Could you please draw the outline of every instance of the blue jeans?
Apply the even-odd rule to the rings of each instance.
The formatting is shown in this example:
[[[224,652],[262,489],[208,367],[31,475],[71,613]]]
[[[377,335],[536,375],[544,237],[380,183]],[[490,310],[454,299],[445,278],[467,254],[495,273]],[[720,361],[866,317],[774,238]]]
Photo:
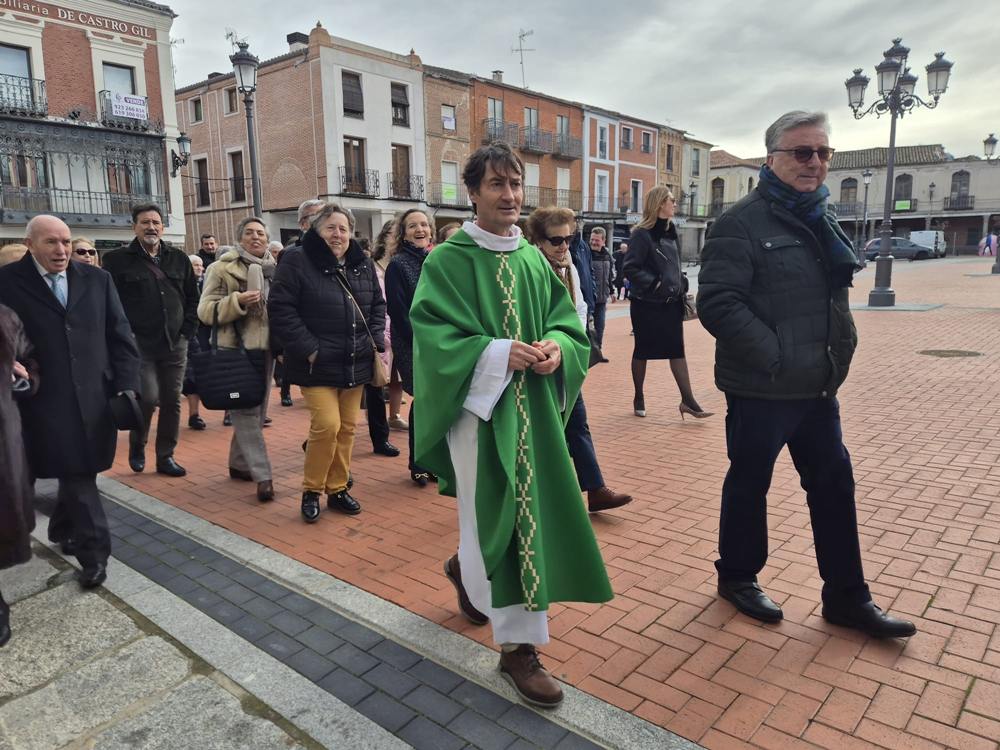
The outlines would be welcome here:
[[[596,336],[599,347],[603,348],[603,340],[605,328],[607,303],[595,303],[594,312],[594,324]]]
[[[588,424],[586,410],[582,394],[580,394],[571,412],[565,431],[565,435],[570,454],[573,460],[579,484],[583,492],[603,487],[605,483],[600,469]]]
[[[722,581],[755,581],[768,556],[767,496],[776,460],[783,447],[787,445],[807,498],[819,572],[824,582],[823,599],[828,604],[866,602],[871,599],[862,568],[855,502],[855,484],[850,456],[843,443],[837,399],[771,400],[744,398],[727,394],[726,436],[730,466],[722,490],[719,544],[720,558],[715,564]]]

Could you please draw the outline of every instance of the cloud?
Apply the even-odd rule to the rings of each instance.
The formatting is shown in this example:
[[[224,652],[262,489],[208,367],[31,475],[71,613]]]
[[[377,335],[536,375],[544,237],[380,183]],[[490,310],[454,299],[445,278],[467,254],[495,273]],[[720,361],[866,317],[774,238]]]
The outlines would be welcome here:
[[[899,122],[898,144],[943,143],[954,155],[981,154],[983,137],[1000,129],[1000,99],[996,95],[1000,70],[994,34],[969,32],[980,22],[996,22],[992,1],[974,0],[961,4],[916,0],[905,5],[846,0],[827,4],[805,4],[791,0],[704,0],[700,3],[646,0],[623,4],[596,1],[512,0],[508,3],[375,0],[326,6],[244,0],[237,19],[230,4],[180,0],[171,6],[178,15],[172,36],[185,39],[174,50],[178,86],[204,79],[209,72],[230,70],[225,30],[230,26],[250,41],[252,51],[263,59],[287,52],[286,33],[310,30],[318,19],[332,34],[400,53],[415,49],[424,62],[487,76],[494,69],[504,69],[507,82],[521,82],[519,59],[512,51],[520,28],[535,30],[525,41],[526,80],[531,89],[673,125],[742,156],[762,155],[762,131],[781,113],[798,108],[827,110],[831,118],[834,146],[845,149],[888,145],[887,118],[853,120],[843,83],[855,67],[863,67],[870,78],[868,101],[876,94],[874,66],[897,35],[912,49],[911,66],[920,79],[917,93],[926,94],[925,67],[942,48],[955,64],[950,88],[935,111],[920,108]]]

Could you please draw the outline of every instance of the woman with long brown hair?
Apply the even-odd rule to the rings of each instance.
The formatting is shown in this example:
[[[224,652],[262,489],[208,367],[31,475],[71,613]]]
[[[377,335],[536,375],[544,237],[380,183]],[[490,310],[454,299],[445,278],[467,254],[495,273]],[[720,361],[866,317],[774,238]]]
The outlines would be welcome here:
[[[631,368],[635,392],[633,406],[635,416],[646,417],[643,389],[648,360],[669,360],[671,371],[681,394],[679,409],[682,418],[688,414],[700,419],[713,415],[701,408],[692,391],[683,340],[684,303],[688,281],[681,271],[679,238],[673,220],[677,202],[668,187],[660,186],[650,189],[645,198],[642,220],[633,230],[622,271],[630,282],[630,313],[634,334],[634,349]]]

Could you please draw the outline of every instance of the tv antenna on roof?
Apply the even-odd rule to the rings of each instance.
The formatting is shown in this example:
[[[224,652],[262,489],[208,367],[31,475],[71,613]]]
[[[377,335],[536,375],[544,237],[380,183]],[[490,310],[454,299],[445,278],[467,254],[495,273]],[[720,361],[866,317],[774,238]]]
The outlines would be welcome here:
[[[525,30],[521,28],[518,35],[519,43],[518,47],[512,48],[512,53],[520,53],[520,62],[522,73],[522,84],[523,88],[527,88],[526,83],[524,61],[524,53],[535,51],[534,49],[528,48],[524,48],[523,45],[525,38],[533,34],[533,30]]]
[[[230,42],[234,50],[238,48],[240,42],[246,42],[246,37],[239,37],[235,29],[228,27],[226,27],[225,39]]]

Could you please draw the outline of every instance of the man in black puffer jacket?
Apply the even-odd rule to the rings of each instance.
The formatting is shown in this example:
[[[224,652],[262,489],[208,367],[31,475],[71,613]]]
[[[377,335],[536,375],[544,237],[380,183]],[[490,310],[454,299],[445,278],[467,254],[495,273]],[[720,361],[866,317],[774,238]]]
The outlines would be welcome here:
[[[768,155],[757,189],[722,215],[712,228],[703,251],[697,305],[700,321],[716,339],[716,383],[727,397],[727,443],[730,467],[723,487],[718,560],[719,594],[748,616],[771,622],[782,619],[782,611],[757,585],[757,575],[766,564],[768,544],[766,501],[775,461],[786,444],[807,495],[820,574],[823,579],[823,617],[835,624],[856,628],[874,637],[907,637],[915,632],[914,624],[885,615],[873,602],[863,575],[855,506],[855,485],[850,457],[843,442],[836,392],[845,379],[858,340],[847,297],[853,274],[859,267],[853,248],[828,210],[825,180],[833,150],[829,148],[826,115],[796,111],[782,116],[769,128],[765,137]]]
[[[310,523],[319,519],[319,493],[327,493],[329,508],[349,514],[359,513],[362,507],[347,492],[356,420],[361,403],[362,387],[374,378],[374,350],[384,351],[385,305],[372,260],[366,257],[357,242],[351,238],[355,222],[350,212],[333,203],[325,205],[303,238],[301,251],[290,251],[278,268],[267,303],[271,330],[283,344],[286,379],[299,386],[312,415],[306,450],[302,504],[302,516]]]

